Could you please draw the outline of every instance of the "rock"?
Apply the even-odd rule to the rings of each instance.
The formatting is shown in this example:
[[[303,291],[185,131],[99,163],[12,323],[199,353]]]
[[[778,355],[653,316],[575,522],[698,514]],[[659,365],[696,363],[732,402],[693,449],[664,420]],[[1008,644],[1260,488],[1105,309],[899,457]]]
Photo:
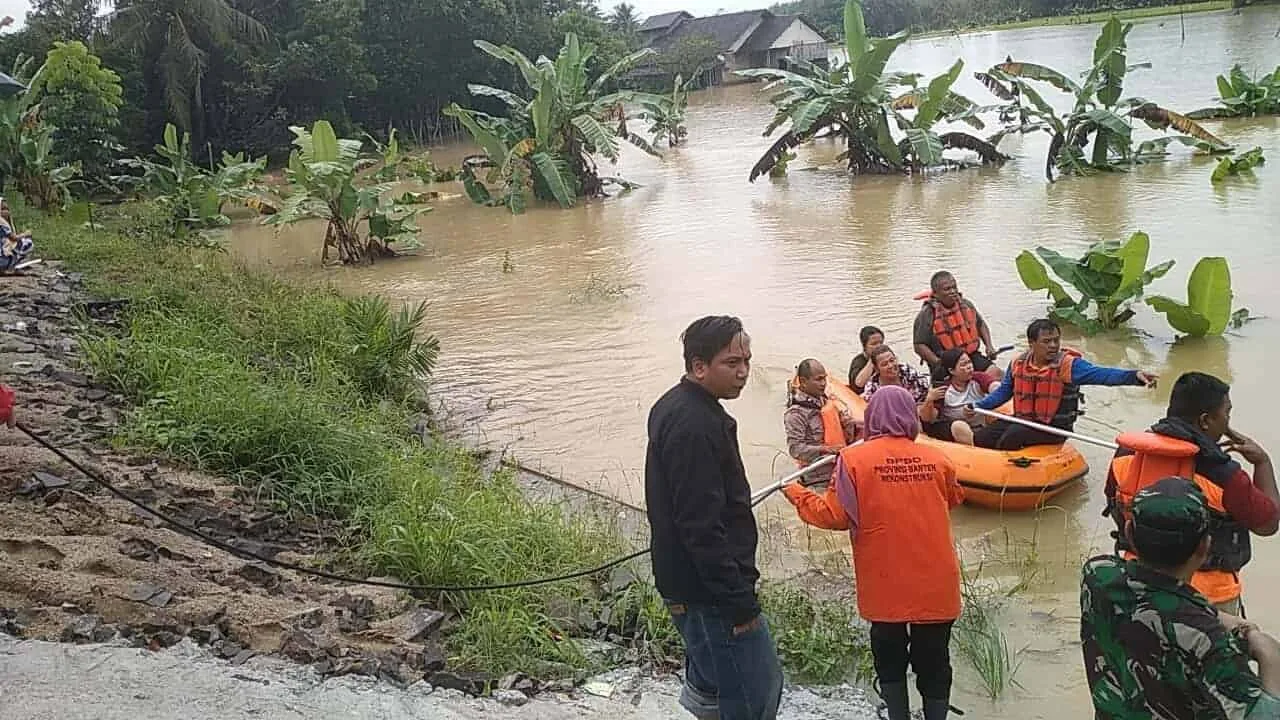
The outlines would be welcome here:
[[[515,690],[498,690],[493,693],[493,699],[500,704],[509,707],[521,707],[529,702],[529,697],[523,693]]]
[[[327,659],[329,655],[328,651],[334,644],[332,640],[320,634],[299,629],[294,629],[285,633],[280,650],[281,654],[300,663],[316,663]]]
[[[447,658],[442,647],[433,642],[426,645],[420,656],[420,663],[423,670],[428,673],[438,672],[446,668]]]
[[[287,621],[296,627],[308,629],[312,629],[320,627],[323,623],[324,619],[324,612],[322,608],[315,607],[289,617]]]
[[[85,614],[77,617],[63,629],[61,636],[62,642],[85,642],[92,641],[94,631],[101,625],[101,618],[93,614]]]
[[[24,481],[18,488],[18,493],[24,495],[29,495],[40,492],[63,488],[70,486],[70,482],[59,476],[43,472],[34,472],[32,477]]]
[[[117,631],[115,627],[110,625],[101,625],[94,629],[91,636],[92,641],[100,643],[107,642],[115,638]]]
[[[241,665],[257,654],[252,650],[243,650],[235,655],[230,661],[233,666],[237,666]]]
[[[610,595],[616,595],[620,594],[632,585],[636,583],[638,579],[634,572],[624,565],[614,568],[604,586],[606,593]]]
[[[421,695],[429,695],[434,691],[434,687],[429,683],[424,680],[419,680],[412,684],[406,689],[409,691]]]
[[[565,694],[570,693],[574,690],[575,686],[573,681],[569,679],[562,679],[545,682],[541,688],[546,692],[557,693],[561,693]]]
[[[426,680],[432,685],[438,688],[457,691],[474,696],[483,694],[490,678],[486,675],[477,673],[438,671],[427,676]]]
[[[279,574],[265,565],[256,563],[249,563],[236,570],[236,574],[253,584],[264,588],[270,591],[280,588],[282,580]]]
[[[444,613],[424,607],[420,607],[411,611],[410,625],[409,630],[402,638],[408,642],[420,642],[438,627],[445,617]]]
[[[162,630],[152,635],[149,641],[149,646],[153,649],[164,648],[168,648],[178,644],[182,640],[182,636],[178,633],[166,630]]]
[[[337,611],[337,625],[340,632],[347,633],[358,633],[367,630],[370,626],[368,620],[354,615],[351,611],[339,609]]]
[[[206,626],[202,627],[194,628],[187,634],[191,639],[202,645],[211,645],[222,640],[223,636],[221,631],[215,626]],[[240,650],[239,646],[236,646],[236,653]]]
[[[587,693],[595,696],[609,699],[614,693],[614,685],[601,681],[590,681],[582,685],[582,690]]]
[[[137,602],[145,602],[154,595],[162,591],[162,587],[149,583],[140,583],[131,587],[125,596],[131,600]]]
[[[70,371],[60,370],[56,370],[51,375],[53,380],[75,387],[88,387],[91,383],[90,379],[84,374]]]
[[[173,598],[173,594],[166,590],[161,590],[161,591],[150,597],[146,602],[149,606],[157,608],[162,608],[167,606]]]
[[[86,399],[92,402],[97,402],[106,399],[110,394],[106,391],[99,388],[92,388],[86,391],[85,396]]]
[[[332,603],[333,606],[348,609],[354,617],[365,619],[369,619],[374,617],[376,613],[376,607],[374,601],[370,598],[366,596],[347,593],[336,600]]]
[[[224,639],[216,644],[215,651],[219,656],[225,659],[230,659],[235,657],[245,650],[240,644],[233,641]]]
[[[625,653],[625,648],[619,646],[612,643],[590,639],[580,639],[578,643],[589,665],[608,667],[618,664],[621,660]]]

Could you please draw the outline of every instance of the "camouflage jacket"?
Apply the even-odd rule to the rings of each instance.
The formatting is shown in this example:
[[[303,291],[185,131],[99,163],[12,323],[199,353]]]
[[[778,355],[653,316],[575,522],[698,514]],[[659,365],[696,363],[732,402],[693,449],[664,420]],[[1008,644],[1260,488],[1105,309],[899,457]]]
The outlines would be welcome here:
[[[1090,559],[1084,566],[1081,596],[1081,635],[1085,666],[1097,720],[1257,720],[1280,717],[1280,703],[1264,691],[1239,640],[1224,628],[1208,601],[1188,585],[1134,562],[1109,555]]]

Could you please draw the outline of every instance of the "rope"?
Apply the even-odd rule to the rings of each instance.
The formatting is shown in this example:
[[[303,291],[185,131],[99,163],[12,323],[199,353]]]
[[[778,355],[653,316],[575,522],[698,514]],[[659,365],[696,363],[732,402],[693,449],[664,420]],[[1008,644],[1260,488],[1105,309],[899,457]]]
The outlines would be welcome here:
[[[458,593],[505,590],[558,583],[598,574],[647,554],[651,551],[646,548],[614,559],[595,567],[557,576],[509,582],[467,586],[415,584],[354,578],[271,558],[238,548],[138,501],[98,474],[90,470],[58,447],[45,440],[19,421],[15,427],[38,444],[117,497],[184,533],[204,543],[234,556],[324,579],[343,583],[421,592]],[[780,487],[781,483],[764,490],[752,500],[751,507],[757,505]],[[814,465],[829,463],[833,457]]]

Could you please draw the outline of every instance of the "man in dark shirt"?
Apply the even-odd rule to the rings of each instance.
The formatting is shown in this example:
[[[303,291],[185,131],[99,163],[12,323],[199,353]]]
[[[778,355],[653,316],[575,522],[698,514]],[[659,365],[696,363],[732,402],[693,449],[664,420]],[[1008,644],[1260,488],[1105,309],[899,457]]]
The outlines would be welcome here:
[[[1091,559],[1084,567],[1081,595],[1081,636],[1085,668],[1097,720],[1195,720],[1203,717],[1224,720],[1274,720],[1280,717],[1280,646],[1275,639],[1231,614],[1218,612],[1188,582],[1208,556],[1212,543],[1210,505],[1201,489],[1185,477],[1165,477],[1137,494],[1125,533],[1139,556],[1131,561],[1108,555]],[[1260,665],[1256,674],[1249,665],[1251,659]]]
[[[740,455],[736,423],[719,402],[740,396],[750,371],[750,339],[737,317],[713,316],[694,321],[682,336],[686,375],[652,407],[649,417],[645,478],[654,580],[686,645],[686,673],[680,703],[698,718],[729,720],[774,720],[783,688],[780,664],[756,595],[757,571],[755,557],[758,535],[751,504],[751,492]]]
[[[975,306],[959,292],[956,279],[950,272],[943,270],[934,274],[930,280],[931,295],[923,304],[914,323],[913,340],[917,354],[927,363],[932,371],[937,371],[942,352],[953,347],[960,347],[969,355],[976,371],[993,373],[998,380],[1003,372],[991,362],[996,350],[987,324]],[[979,351],[980,343],[985,347],[985,354]]]

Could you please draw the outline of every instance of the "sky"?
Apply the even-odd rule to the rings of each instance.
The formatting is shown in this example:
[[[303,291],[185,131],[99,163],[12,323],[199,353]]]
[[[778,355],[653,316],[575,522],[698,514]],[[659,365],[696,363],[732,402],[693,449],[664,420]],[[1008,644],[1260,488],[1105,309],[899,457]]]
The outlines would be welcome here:
[[[629,0],[630,4],[634,5],[639,16],[644,17],[682,10],[689,12],[695,16],[704,16],[722,13],[766,8],[778,0]],[[607,15],[617,3],[613,0],[601,0],[600,5]],[[0,0],[1,5],[15,0]]]
[[[26,0],[0,0],[0,17],[9,16],[13,17],[14,23],[3,31],[6,32],[11,32],[21,27],[25,22],[25,18],[26,14],[30,8],[30,3]]]

